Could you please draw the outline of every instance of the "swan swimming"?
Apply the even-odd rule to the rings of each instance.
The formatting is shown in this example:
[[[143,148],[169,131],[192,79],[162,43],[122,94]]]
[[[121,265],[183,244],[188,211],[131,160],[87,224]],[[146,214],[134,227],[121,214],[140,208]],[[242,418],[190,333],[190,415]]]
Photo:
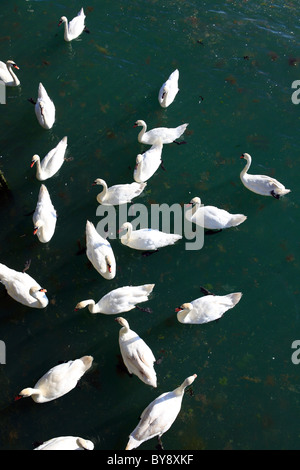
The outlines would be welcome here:
[[[58,26],[59,26],[64,23],[64,40],[68,42],[69,42],[77,38],[85,29],[85,20],[86,16],[84,12],[83,8],[81,8],[76,17],[74,17],[69,23],[68,20],[65,16],[62,16],[58,24]]]
[[[5,287],[9,295],[18,302],[26,306],[34,308],[45,308],[49,302],[46,294],[47,290],[41,287],[31,276],[24,272],[19,272],[12,269],[1,263],[0,264],[0,281]]]
[[[201,206],[201,201],[199,197],[194,197],[190,202],[192,208],[185,211],[185,216],[187,220],[207,229],[212,230],[220,230],[228,228],[239,225],[244,222],[248,217],[243,214],[232,214],[227,211],[223,209],[220,209],[214,206]]]
[[[178,234],[171,234],[167,233],[154,229],[145,228],[137,230],[133,230],[133,225],[129,222],[124,222],[119,232],[126,230],[126,234],[121,235],[121,243],[133,249],[147,251],[156,251],[160,248],[170,245],[173,245],[183,237]]]
[[[42,83],[40,83],[38,89],[38,96],[37,100],[35,104],[35,113],[38,121],[40,125],[44,128],[49,130],[53,127],[55,120],[55,106],[53,102],[48,95],[48,94]]]
[[[5,63],[1,61],[0,62],[0,80],[6,84],[4,85],[11,87],[15,87],[20,85],[20,81],[14,72],[13,69],[19,70],[19,68],[15,62],[11,60],[9,60]]]
[[[56,146],[56,147],[49,151],[41,162],[39,155],[33,155],[31,163],[31,169],[36,163],[36,178],[41,181],[47,180],[57,173],[63,164],[65,160],[65,155],[68,143],[65,135],[61,140]]]
[[[167,80],[162,86],[159,91],[158,98],[158,100],[161,106],[165,108],[169,106],[174,100],[179,90],[178,85],[179,76],[179,72],[177,68],[175,71],[171,73],[171,74]]]
[[[134,286],[126,286],[115,289],[103,296],[97,303],[92,299],[85,300],[78,303],[74,309],[77,310],[88,307],[89,311],[94,314],[98,313],[107,314],[118,314],[129,311],[135,308],[137,304],[147,301],[154,288],[155,284],[144,284],[146,285]]]
[[[49,242],[54,235],[57,219],[57,214],[55,209],[53,205],[48,191],[45,185],[42,184],[39,193],[37,205],[35,211],[33,215],[34,235],[38,235],[37,236],[40,242],[45,243]]]
[[[103,179],[97,178],[93,183],[93,185],[99,185],[103,186],[103,190],[97,195],[97,200],[99,204],[106,205],[119,205],[128,203],[132,202],[132,199],[140,195],[146,187],[147,183],[139,183],[135,182],[128,184],[120,184],[112,186],[108,188],[107,183]]]
[[[253,175],[246,173],[249,169],[252,162],[251,156],[247,153],[243,153],[240,158],[246,160],[246,164],[244,168],[240,174],[240,178],[244,186],[251,191],[257,194],[268,196],[272,196],[277,199],[284,195],[292,191],[285,188],[285,186],[275,179],[269,176],[263,175]]]
[[[136,182],[141,183],[146,181],[152,177],[153,175],[162,164],[162,160],[161,158],[163,146],[161,138],[158,138],[156,142],[145,152],[142,154],[138,154],[136,158],[136,163],[134,171],[133,177]]]
[[[87,257],[99,274],[106,279],[110,280],[114,278],[116,274],[116,263],[114,254],[111,246],[108,240],[104,239],[97,231],[95,227],[92,222],[88,221],[86,223],[86,253]]]
[[[36,403],[45,403],[56,399],[68,393],[75,388],[79,380],[92,365],[93,360],[93,356],[84,356],[80,358],[63,363],[53,367],[40,378],[33,388],[29,387],[22,390],[16,398],[17,399],[31,396]]]
[[[147,124],[142,120],[137,120],[133,127],[142,126],[142,130],[138,133],[138,142],[143,143],[148,145],[152,145],[156,142],[158,138],[161,138],[163,144],[175,143],[180,144],[181,142],[176,141],[185,131],[188,125],[188,123],[183,124],[175,128],[171,128],[161,127],[152,129],[147,132]]]
[[[180,323],[193,324],[204,324],[221,318],[226,311],[234,307],[240,300],[242,296],[242,292],[238,292],[221,296],[210,294],[210,293],[202,297],[187,303],[182,304],[180,307],[175,309],[177,313],[177,318]]]
[[[59,437],[53,438],[44,442],[32,450],[36,450],[34,451],[41,450],[94,450],[94,445],[92,441],[80,437],[70,436],[61,436]]]
[[[195,373],[194,375],[187,377],[181,385],[172,391],[164,393],[159,396],[147,406],[141,414],[139,423],[129,436],[129,440],[125,449],[126,450],[131,450],[137,448],[144,442],[157,436],[160,445],[162,448],[161,436],[168,431],[176,419],[181,409],[185,389],[192,384],[197,377]]]
[[[130,329],[128,321],[122,317],[118,317],[115,319],[121,326],[119,333],[119,344],[122,357],[129,374],[135,374],[142,382],[155,388],[157,387],[157,379],[154,364],[156,360],[150,347],[141,339],[137,333]]]

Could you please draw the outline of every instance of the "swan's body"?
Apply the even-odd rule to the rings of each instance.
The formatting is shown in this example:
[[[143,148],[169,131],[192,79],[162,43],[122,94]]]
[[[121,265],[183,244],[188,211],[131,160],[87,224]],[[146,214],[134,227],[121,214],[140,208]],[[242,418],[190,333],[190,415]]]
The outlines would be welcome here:
[[[51,129],[55,121],[55,106],[53,102],[50,98],[41,82],[38,89],[38,96],[37,100],[35,104],[35,113],[38,121],[41,126],[46,129]]]
[[[86,254],[88,258],[94,267],[99,273],[100,275],[109,280],[114,278],[116,274],[116,263],[113,251],[110,244],[108,240],[104,239],[96,230],[92,222],[87,221],[86,226]]]
[[[1,61],[0,62],[0,80],[5,83],[5,86],[15,87],[20,85],[20,81],[12,69],[13,68],[17,69],[18,70],[19,68],[15,62],[11,60],[9,60],[5,63]]]
[[[62,16],[59,22],[59,27],[63,22],[64,24],[64,40],[68,42],[69,42],[75,39],[79,36],[81,35],[85,28],[85,20],[86,16],[84,13],[83,7],[79,12],[76,17],[74,17],[68,24],[68,19],[64,16]]]
[[[16,271],[0,263],[0,282],[4,285],[6,289],[8,294],[15,300],[20,303],[26,306],[34,308],[45,308],[48,304],[48,299],[45,293],[48,292],[40,286],[31,276],[26,273]]]
[[[156,360],[149,346],[140,338],[138,334],[131,330],[127,321],[122,316],[115,319],[122,327],[119,332],[119,344],[122,357],[129,374],[135,374],[142,382],[155,388],[157,387],[157,379],[154,367],[154,363]]]
[[[185,131],[188,125],[187,123],[181,125],[175,128],[171,128],[161,127],[152,129],[147,132],[147,126],[144,120],[137,120],[133,127],[142,126],[142,130],[138,133],[138,141],[148,145],[152,145],[156,142],[158,138],[161,138],[163,144],[168,144],[173,142],[181,136]]]
[[[175,244],[178,240],[182,239],[182,236],[177,234],[170,234],[154,229],[145,228],[138,230],[133,230],[133,225],[129,222],[125,222],[122,226],[120,231],[127,230],[126,234],[121,236],[121,243],[133,249],[146,251],[157,250],[161,248],[166,246]]]
[[[42,184],[39,193],[37,205],[33,216],[34,234],[36,234],[40,242],[45,243],[49,242],[54,234],[56,225],[57,217],[56,211],[53,205],[48,191],[45,185]]]
[[[138,154],[136,158],[136,164],[133,176],[135,181],[139,183],[147,181],[151,176],[155,173],[162,163],[161,154],[162,156],[162,151],[163,145],[160,137],[151,147],[151,148],[142,154]]]
[[[59,437],[53,438],[49,440],[34,448],[34,450],[94,450],[94,445],[92,441],[80,437],[68,436],[61,436]]]
[[[33,400],[38,403],[45,403],[56,399],[66,394],[76,387],[79,380],[91,366],[93,361],[93,356],[84,356],[79,359],[69,361],[55,366],[42,376],[33,388],[25,388],[19,393],[18,398],[31,396]]]
[[[180,323],[195,324],[201,324],[210,322],[221,318],[226,311],[234,307],[240,300],[243,294],[239,292],[221,296],[219,296],[210,294],[187,303],[182,304],[180,308],[176,309],[177,314],[177,318]]]
[[[130,450],[139,447],[144,442],[157,436],[160,439],[163,434],[170,428],[176,419],[181,409],[182,401],[186,387],[193,383],[197,376],[196,373],[186,379],[181,385],[174,390],[162,394],[149,404],[142,413],[140,419],[139,423],[132,433],[131,433],[125,450]]]
[[[93,185],[102,185],[103,189],[97,196],[97,200],[99,204],[106,205],[117,205],[129,203],[133,200],[132,199],[140,195],[148,183],[139,183],[135,182],[128,184],[121,184],[112,186],[108,188],[107,183],[102,179],[98,178],[94,181]]]
[[[246,164],[240,175],[241,180],[245,187],[254,193],[266,196],[272,196],[278,199],[282,196],[289,193],[292,190],[284,188],[286,187],[275,179],[271,177],[264,175],[251,175],[247,173],[249,169],[252,162],[251,156],[247,153],[245,153],[240,157],[246,160]]]
[[[98,313],[107,314],[118,314],[129,311],[135,308],[137,304],[147,301],[149,296],[154,288],[154,284],[144,284],[146,285],[134,286],[126,286],[115,289],[105,295],[96,303],[91,299],[85,300],[78,303],[74,309],[77,310],[88,306],[89,311],[94,314]]]
[[[196,197],[191,200],[193,207],[185,211],[185,216],[189,221],[194,223],[200,226],[210,230],[220,230],[228,228],[239,225],[247,219],[247,216],[240,214],[232,214],[227,211],[223,209],[220,209],[214,206],[201,206],[201,202],[200,198]]]
[[[174,100],[179,90],[178,85],[179,76],[179,72],[177,68],[169,77],[167,80],[162,86],[159,91],[158,98],[158,100],[161,106],[165,108],[169,106]]]
[[[31,163],[32,168],[36,162],[36,178],[41,181],[47,180],[57,173],[63,164],[65,160],[65,154],[67,147],[67,137],[65,136],[57,145],[56,147],[49,151],[42,161],[40,161],[40,157],[37,155],[33,155]]]

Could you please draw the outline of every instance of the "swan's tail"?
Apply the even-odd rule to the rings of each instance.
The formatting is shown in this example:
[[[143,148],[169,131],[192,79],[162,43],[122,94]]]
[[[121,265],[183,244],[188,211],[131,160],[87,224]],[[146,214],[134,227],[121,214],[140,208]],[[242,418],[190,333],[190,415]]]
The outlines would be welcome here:
[[[130,434],[129,440],[126,446],[125,450],[131,450],[136,448],[142,443],[138,441],[131,435]]]
[[[93,359],[93,357],[92,356],[84,356],[79,359],[83,362],[86,372],[92,365]]]
[[[242,294],[241,292],[236,292],[238,293],[234,293],[230,294],[227,296],[230,300],[232,304],[232,306],[234,306],[241,300]]]
[[[187,127],[190,124],[186,123],[184,124],[183,124],[179,126],[176,128],[177,134],[177,138],[181,136],[185,131]]]
[[[229,226],[237,226],[244,222],[247,218],[248,217],[242,214],[235,214],[233,215],[232,216],[230,222],[228,225]]]
[[[11,268],[9,268],[5,265],[1,263],[0,264],[0,282],[4,283],[11,275],[13,271]]]

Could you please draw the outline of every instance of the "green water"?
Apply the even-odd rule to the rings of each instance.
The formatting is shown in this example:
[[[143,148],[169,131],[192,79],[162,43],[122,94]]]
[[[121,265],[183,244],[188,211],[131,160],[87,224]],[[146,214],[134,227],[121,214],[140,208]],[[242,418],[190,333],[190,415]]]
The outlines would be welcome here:
[[[11,190],[11,199],[1,198],[0,262],[20,271],[30,258],[30,274],[48,290],[49,304],[45,310],[29,309],[12,300],[1,287],[0,339],[6,343],[6,364],[0,365],[0,449],[31,450],[34,444],[61,435],[78,435],[92,440],[97,450],[123,450],[142,410],[157,396],[178,386],[187,376],[197,373],[192,394],[186,394],[177,420],[163,438],[165,450],[262,449],[299,449],[300,365],[293,364],[291,344],[300,336],[299,293],[299,106],[292,103],[292,81],[300,79],[298,1],[253,2],[222,1],[160,1],[152,0],[76,2],[1,0],[0,60],[11,58],[18,64],[21,87],[7,90],[7,105],[0,105],[0,165]],[[186,145],[164,145],[163,153],[164,167],[149,180],[144,194],[135,201],[144,204],[186,204],[196,195],[204,202],[249,217],[242,225],[205,238],[204,247],[198,251],[187,251],[183,242],[145,258],[121,244],[118,238],[111,241],[117,262],[117,276],[107,282],[89,264],[85,254],[78,255],[79,246],[84,246],[86,219],[98,224],[95,179],[101,176],[109,185],[131,182],[136,155],[147,148],[138,143],[135,120],[144,119],[150,128],[160,126],[174,127],[187,121]],[[92,315],[86,310],[73,312],[78,301],[88,298],[98,300],[113,288],[155,282],[155,289],[147,305],[153,314],[135,310],[123,315],[149,345],[160,362],[156,367],[159,385],[155,390],[123,372],[120,366],[118,338],[119,326],[112,316]],[[35,210],[40,184],[30,166],[32,154],[45,155],[66,134],[68,138],[67,160],[57,175],[45,182],[58,215],[57,229],[50,243],[42,244],[33,236],[31,211]],[[88,354],[94,355],[93,369],[84,376],[79,387],[56,401],[38,405],[30,399],[13,401],[22,388],[33,385],[49,369],[61,361],[73,359]],[[176,320],[175,307],[201,296],[200,285],[220,295],[240,291],[244,294],[239,304],[218,321],[203,325],[182,325]],[[281,200],[256,195],[244,188],[238,176],[244,165],[239,156],[246,151],[254,157],[251,172],[272,175],[293,191]],[[40,127],[28,98],[36,98],[39,81],[43,83],[56,106],[56,123],[49,132]],[[69,44],[63,40],[63,29],[56,27],[61,16],[73,17],[83,5],[87,15],[86,23],[90,32]],[[157,98],[159,87],[176,67],[180,70],[179,93],[170,108],[160,108]],[[144,443],[139,449],[155,449],[155,439]]]

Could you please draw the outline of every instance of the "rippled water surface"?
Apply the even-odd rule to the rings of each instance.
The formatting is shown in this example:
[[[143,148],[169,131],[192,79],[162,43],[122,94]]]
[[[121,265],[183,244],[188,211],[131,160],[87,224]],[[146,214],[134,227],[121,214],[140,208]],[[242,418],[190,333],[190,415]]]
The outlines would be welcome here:
[[[0,365],[0,449],[31,450],[36,443],[61,435],[78,435],[92,440],[97,450],[123,450],[144,408],[161,393],[174,389],[195,372],[198,376],[190,393],[185,394],[180,415],[163,439],[165,450],[260,449],[299,449],[298,423],[300,388],[298,365],[292,362],[292,343],[299,338],[300,319],[299,310],[299,106],[292,103],[292,82],[300,80],[299,13],[298,2],[176,1],[136,0],[130,1],[41,1],[1,0],[0,60],[13,59],[19,66],[20,87],[7,90],[6,105],[0,105],[0,166],[11,190],[10,197],[1,194],[0,262],[21,272],[27,260],[32,260],[28,273],[48,290],[49,304],[45,310],[29,309],[11,299],[1,287],[0,339],[6,344],[6,364]],[[98,224],[95,178],[104,178],[109,185],[132,182],[136,155],[148,149],[137,141],[138,129],[132,128],[137,119],[144,119],[150,128],[190,123],[184,137],[185,145],[166,144],[163,149],[164,170],[158,170],[136,202],[150,208],[152,204],[186,204],[196,195],[205,203],[248,216],[241,226],[206,236],[202,250],[186,250],[185,239],[146,258],[122,245],[118,237],[110,240],[117,260],[117,276],[111,281],[104,280],[90,265],[84,251],[86,220]],[[158,386],[155,390],[123,371],[118,342],[119,326],[110,315],[91,315],[88,310],[73,311],[78,301],[89,298],[97,300],[116,287],[152,283],[156,285],[147,305],[152,314],[135,309],[123,315],[152,349],[157,359]],[[57,229],[50,243],[41,244],[33,234],[32,212],[36,206],[40,185],[30,164],[33,154],[44,156],[65,134],[68,138],[67,160],[57,175],[45,182],[58,215]],[[33,386],[51,366],[87,354],[94,356],[93,366],[71,393],[46,404],[35,404],[31,399],[13,400],[22,388]],[[242,301],[219,321],[201,325],[183,325],[177,321],[175,307],[202,296],[201,285],[218,295],[242,291]],[[293,191],[281,200],[255,195],[243,186],[238,176],[245,163],[239,158],[244,151],[253,155],[252,173],[273,175]],[[39,81],[43,83],[56,106],[56,122],[50,131],[39,127],[30,98],[36,99]],[[89,33],[68,44],[58,23],[63,14],[70,19],[84,6]],[[170,107],[161,109],[157,98],[160,87],[174,69],[179,68],[179,93]],[[143,443],[140,449],[155,449],[156,440]]]

